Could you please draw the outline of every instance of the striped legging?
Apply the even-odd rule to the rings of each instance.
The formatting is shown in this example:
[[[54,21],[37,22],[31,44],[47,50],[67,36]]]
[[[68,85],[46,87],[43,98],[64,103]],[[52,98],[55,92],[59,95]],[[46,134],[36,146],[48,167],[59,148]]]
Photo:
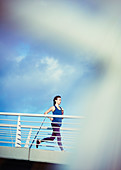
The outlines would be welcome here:
[[[57,138],[58,145],[60,148],[62,152],[64,150],[62,146],[61,137],[60,130],[60,126],[56,123],[51,123],[52,129],[53,129],[53,133],[52,133],[51,137],[47,137],[42,139],[41,142],[52,141],[55,139],[55,135]]]

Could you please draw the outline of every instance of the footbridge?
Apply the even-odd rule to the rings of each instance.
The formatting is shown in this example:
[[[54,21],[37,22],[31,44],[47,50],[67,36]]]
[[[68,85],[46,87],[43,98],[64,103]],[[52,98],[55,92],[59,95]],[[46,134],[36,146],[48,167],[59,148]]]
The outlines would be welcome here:
[[[41,114],[19,113],[0,112],[0,158],[7,159],[11,159],[22,160],[40,162],[48,163],[61,164],[66,164],[67,162],[68,157],[71,151],[75,145],[75,139],[79,132],[80,122],[85,117],[81,116],[72,116],[66,115],[60,116],[48,114],[48,115]],[[61,133],[61,140],[63,145],[64,151],[61,151],[58,145],[56,137],[54,141],[49,141],[43,142],[38,146],[40,147],[36,148],[36,140],[37,138],[42,139],[42,138],[51,136],[52,132],[51,121],[50,123],[49,117],[62,117],[63,121],[62,125],[60,129]]]

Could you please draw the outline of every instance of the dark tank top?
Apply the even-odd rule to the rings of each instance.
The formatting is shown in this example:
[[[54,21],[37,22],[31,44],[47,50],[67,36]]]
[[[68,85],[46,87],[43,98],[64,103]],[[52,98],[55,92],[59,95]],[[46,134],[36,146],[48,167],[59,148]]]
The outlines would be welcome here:
[[[51,122],[56,123],[60,126],[63,124],[61,124],[62,122],[62,118],[54,117],[53,116],[53,121]],[[55,105],[55,112],[54,110],[53,115],[62,115],[62,108],[60,107],[61,110],[59,110]]]

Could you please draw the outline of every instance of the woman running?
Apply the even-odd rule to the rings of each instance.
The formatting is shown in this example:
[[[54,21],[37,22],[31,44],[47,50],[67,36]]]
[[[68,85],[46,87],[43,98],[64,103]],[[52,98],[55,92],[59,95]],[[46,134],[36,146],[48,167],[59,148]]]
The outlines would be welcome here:
[[[53,130],[53,132],[51,137],[44,138],[42,139],[43,140],[37,139],[36,144],[36,148],[38,148],[38,146],[41,142],[52,141],[56,138],[54,137],[57,137],[58,144],[61,150],[61,151],[65,151],[64,150],[62,146],[61,139],[60,128],[62,124],[62,119],[64,118],[53,117],[55,118],[48,118],[52,121],[51,125]],[[61,103],[61,96],[55,96],[53,100],[53,104],[55,105],[51,107],[44,113],[45,115],[52,111],[53,113],[53,115],[63,115],[64,111],[64,109],[58,105],[62,104]]]

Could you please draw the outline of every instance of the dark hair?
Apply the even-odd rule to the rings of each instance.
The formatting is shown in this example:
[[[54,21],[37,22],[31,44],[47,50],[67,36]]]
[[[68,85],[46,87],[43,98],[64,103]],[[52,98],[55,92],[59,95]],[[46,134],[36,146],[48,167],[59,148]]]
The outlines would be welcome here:
[[[61,98],[61,96],[57,95],[59,96],[55,96],[53,100],[53,105],[57,104],[56,103],[55,100],[58,100],[56,99]]]

